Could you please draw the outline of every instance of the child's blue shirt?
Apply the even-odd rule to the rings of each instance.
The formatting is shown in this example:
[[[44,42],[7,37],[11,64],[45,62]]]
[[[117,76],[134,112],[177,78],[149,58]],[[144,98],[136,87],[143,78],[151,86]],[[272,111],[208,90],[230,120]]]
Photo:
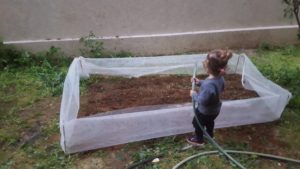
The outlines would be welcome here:
[[[220,93],[224,91],[224,84],[225,82],[223,76],[219,76],[210,79],[206,79],[199,82],[201,83],[197,84],[198,85],[200,86],[200,92],[194,95],[193,94],[193,98],[197,103],[198,104],[197,109],[198,109],[200,113],[207,115],[212,115],[219,114],[221,107],[222,103],[220,99]]]

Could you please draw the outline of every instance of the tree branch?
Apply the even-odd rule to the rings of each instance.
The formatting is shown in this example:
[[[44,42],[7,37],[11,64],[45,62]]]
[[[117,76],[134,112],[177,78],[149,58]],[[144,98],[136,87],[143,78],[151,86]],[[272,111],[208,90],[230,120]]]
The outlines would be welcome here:
[[[300,25],[299,14],[298,16],[299,12],[299,7],[300,3],[299,0],[293,0],[293,11],[296,18],[297,23],[300,30]]]

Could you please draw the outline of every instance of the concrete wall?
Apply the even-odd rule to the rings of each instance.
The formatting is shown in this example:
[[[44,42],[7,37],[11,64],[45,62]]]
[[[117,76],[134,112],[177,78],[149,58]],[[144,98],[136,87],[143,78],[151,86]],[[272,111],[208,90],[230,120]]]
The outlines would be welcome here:
[[[54,45],[60,47],[69,54],[77,55],[79,45],[78,41],[80,37],[87,36],[91,30],[104,42],[106,48],[113,50],[125,50],[130,51],[139,55],[164,54],[180,53],[184,52],[204,50],[223,47],[238,48],[245,48],[254,47],[263,42],[267,42],[275,44],[296,43],[297,26],[288,19],[283,17],[283,10],[284,6],[281,0],[180,0],[68,0],[0,0],[0,37],[8,44],[15,44],[22,47],[36,51],[48,49],[49,46]]]

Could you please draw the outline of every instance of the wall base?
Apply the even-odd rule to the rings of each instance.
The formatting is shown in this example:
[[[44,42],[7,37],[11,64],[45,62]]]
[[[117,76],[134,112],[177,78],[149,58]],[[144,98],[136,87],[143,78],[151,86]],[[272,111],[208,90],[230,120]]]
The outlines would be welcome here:
[[[257,27],[255,28],[228,29],[222,30],[215,30],[192,32],[174,33],[168,34],[146,35],[125,36],[111,37],[101,37],[97,39],[103,42],[105,49],[112,51],[128,51],[138,56],[157,55],[166,55],[182,53],[206,51],[217,48],[225,48],[236,49],[253,48],[258,47],[259,44],[266,43],[279,46],[283,46],[289,44],[298,44],[297,35],[298,27],[295,25],[289,25],[287,26]],[[79,48],[82,48],[82,44],[79,43],[79,38],[75,39],[46,40],[18,41],[3,42],[6,44],[12,44],[30,51],[35,52],[48,50],[50,46],[60,47],[68,56],[76,56],[80,55]]]

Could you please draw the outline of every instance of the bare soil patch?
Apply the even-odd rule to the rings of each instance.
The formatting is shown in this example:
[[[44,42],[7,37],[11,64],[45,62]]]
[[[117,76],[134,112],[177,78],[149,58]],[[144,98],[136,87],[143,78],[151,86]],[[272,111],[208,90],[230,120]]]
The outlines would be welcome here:
[[[81,97],[81,101],[79,117],[82,117],[104,112],[126,108],[141,106],[152,105],[167,104],[186,103],[191,101],[189,94],[191,87],[190,76],[176,75],[157,75],[153,76],[148,76],[137,78],[128,78],[105,76],[97,76],[100,79],[89,85],[87,94]],[[244,89],[241,83],[241,76],[236,74],[224,76],[226,83],[225,90],[221,95],[221,99],[226,100],[234,100],[251,98],[258,96],[256,92]],[[206,76],[200,76],[199,79],[204,79]]]

